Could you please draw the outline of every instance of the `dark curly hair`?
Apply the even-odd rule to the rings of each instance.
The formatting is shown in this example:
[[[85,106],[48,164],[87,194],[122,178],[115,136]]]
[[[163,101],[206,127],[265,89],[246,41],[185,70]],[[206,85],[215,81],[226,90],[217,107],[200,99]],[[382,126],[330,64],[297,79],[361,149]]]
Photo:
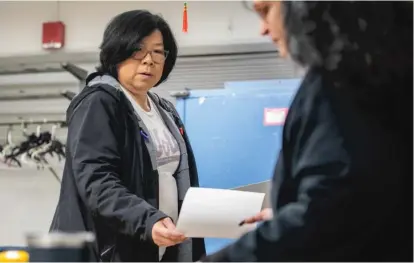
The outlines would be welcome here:
[[[377,114],[382,114],[385,118],[392,119],[398,118],[395,114],[402,111],[392,107],[400,107],[399,104],[408,104],[412,108],[413,48],[413,1],[391,1],[387,2],[365,1],[321,1],[317,2],[305,1],[282,1],[282,9],[289,53],[295,61],[309,68],[318,68],[333,86],[346,88],[351,92],[355,100],[360,106]]]
[[[97,69],[98,73],[108,74],[118,79],[117,66],[122,62],[129,58],[138,47],[142,40],[158,29],[162,34],[165,49],[169,51],[168,57],[166,59],[162,76],[160,80],[155,86],[165,81],[171,72],[176,62],[177,55],[178,51],[176,42],[172,32],[166,21],[161,17],[144,10],[132,10],[120,14],[113,18],[105,29],[102,43],[100,47],[100,65]]]

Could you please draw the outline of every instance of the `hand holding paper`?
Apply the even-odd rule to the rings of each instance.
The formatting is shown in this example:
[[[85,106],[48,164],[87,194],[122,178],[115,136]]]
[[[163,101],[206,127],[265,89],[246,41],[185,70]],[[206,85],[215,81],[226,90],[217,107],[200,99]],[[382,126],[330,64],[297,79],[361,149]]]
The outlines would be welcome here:
[[[259,222],[270,220],[273,218],[273,212],[271,208],[266,208],[264,209],[255,215],[251,217],[247,218],[242,222],[239,225],[248,224]]]
[[[183,233],[187,237],[233,238],[236,238],[253,229],[256,225],[248,224],[240,226],[240,222],[260,212],[263,204],[265,194],[250,192],[233,190],[202,188],[190,188],[185,197],[177,224],[177,230]]]
[[[174,224],[171,220],[169,217],[162,219],[155,223],[152,229],[152,237],[155,244],[161,247],[167,247],[172,246],[178,244],[182,242],[186,239],[186,237],[176,230],[176,228]]]

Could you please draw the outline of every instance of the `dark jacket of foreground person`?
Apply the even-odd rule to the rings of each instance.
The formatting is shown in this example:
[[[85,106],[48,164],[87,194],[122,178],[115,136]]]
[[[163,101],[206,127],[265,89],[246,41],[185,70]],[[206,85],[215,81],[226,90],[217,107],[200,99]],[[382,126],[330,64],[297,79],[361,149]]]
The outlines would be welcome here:
[[[413,200],[412,113],[413,97],[412,2],[294,2],[283,1],[285,12],[285,23],[289,41],[296,40],[294,48],[290,47],[292,59],[310,67],[293,101],[284,127],[282,147],[273,178],[272,206],[274,211],[274,219],[261,224],[256,230],[246,234],[233,244],[208,257],[202,261],[268,261],[402,261],[413,262]],[[304,32],[304,22],[315,22],[314,31]],[[332,56],[340,55],[338,64]],[[317,50],[316,57],[311,54],[312,50]],[[335,23],[338,30],[332,30]]]

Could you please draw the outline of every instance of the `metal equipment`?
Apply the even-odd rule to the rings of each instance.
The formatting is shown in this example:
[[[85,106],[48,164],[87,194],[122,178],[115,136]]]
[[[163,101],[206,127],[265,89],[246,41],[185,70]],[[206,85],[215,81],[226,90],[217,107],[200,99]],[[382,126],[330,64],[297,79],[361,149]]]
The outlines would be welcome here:
[[[59,233],[38,234],[31,234],[27,236],[27,240],[30,262],[84,262],[89,261],[90,255],[88,254],[87,245],[95,240],[95,235],[89,232],[69,233]]]
[[[88,71],[77,66],[71,63],[62,63],[61,65],[62,69],[66,70],[68,72],[74,76],[79,82],[79,90],[82,90],[86,83],[87,82],[85,82],[88,75]],[[70,98],[71,99],[74,97]]]

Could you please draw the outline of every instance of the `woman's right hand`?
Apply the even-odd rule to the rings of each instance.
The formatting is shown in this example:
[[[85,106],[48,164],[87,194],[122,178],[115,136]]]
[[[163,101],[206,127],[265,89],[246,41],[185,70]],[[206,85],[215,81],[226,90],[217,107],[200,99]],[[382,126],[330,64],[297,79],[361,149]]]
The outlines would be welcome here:
[[[152,238],[155,244],[160,247],[167,247],[175,245],[181,243],[187,239],[183,234],[176,230],[176,228],[174,224],[171,219],[167,217],[167,218],[162,219],[157,222],[153,225],[152,232]]]
[[[263,221],[271,220],[273,217],[273,212],[271,208],[266,208],[254,216],[247,218],[243,221],[243,224],[250,224]]]

